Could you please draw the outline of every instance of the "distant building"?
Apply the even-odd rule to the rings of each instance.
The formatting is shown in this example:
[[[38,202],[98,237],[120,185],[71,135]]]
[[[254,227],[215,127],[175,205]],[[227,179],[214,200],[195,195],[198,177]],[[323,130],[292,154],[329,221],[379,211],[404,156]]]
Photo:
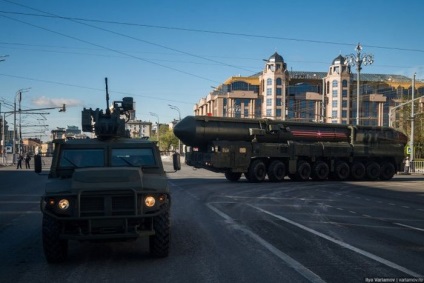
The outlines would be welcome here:
[[[311,72],[289,71],[287,65],[282,56],[276,52],[266,61],[263,71],[248,77],[235,76],[228,79],[199,101],[193,108],[195,115],[206,115],[224,117],[257,118],[266,118],[288,120],[311,121],[329,123],[356,124],[356,104],[357,76],[346,63],[345,58],[340,55],[333,60],[327,72]],[[390,74],[367,74],[361,73],[360,84],[361,107],[360,120],[361,125],[389,126],[390,122],[402,123],[406,122],[401,112],[389,117],[390,110],[403,101],[411,99],[411,79],[405,76]],[[424,82],[416,82],[416,97],[422,96],[424,92]],[[419,103],[420,112],[424,110],[424,97]]]

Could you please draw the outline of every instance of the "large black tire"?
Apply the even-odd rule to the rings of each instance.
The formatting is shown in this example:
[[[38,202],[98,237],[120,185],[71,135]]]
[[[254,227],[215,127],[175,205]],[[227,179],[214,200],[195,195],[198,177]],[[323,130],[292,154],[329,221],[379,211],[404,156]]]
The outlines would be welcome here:
[[[225,171],[225,176],[228,181],[234,182],[238,181],[241,177],[241,173],[233,172],[228,172],[230,171],[226,172]]]
[[[366,166],[366,176],[368,179],[373,181],[378,179],[380,176],[380,166],[377,162],[373,161],[370,161]]]
[[[349,165],[345,162],[343,161],[339,161],[341,162],[337,162],[334,172],[334,176],[337,180],[341,180],[342,181],[348,179],[350,175],[350,169]]]
[[[356,181],[365,179],[366,171],[365,165],[362,162],[358,161],[357,161],[352,164],[350,172],[351,179]]]
[[[42,238],[44,254],[46,259],[48,263],[59,263],[65,261],[67,256],[68,250],[68,241],[66,240],[60,239],[60,235],[62,230],[62,224],[55,219],[47,215],[43,215],[42,226]]]
[[[312,170],[312,172],[311,176],[313,180],[315,180],[319,181],[327,179],[329,174],[329,168],[328,164],[322,161],[318,161],[313,165]]]
[[[153,218],[153,226],[155,234],[149,237],[149,242],[150,254],[152,257],[161,258],[167,257],[169,255],[170,243],[170,213],[168,207],[162,214],[157,216]]]
[[[303,181],[309,180],[309,179],[311,175],[311,168],[310,164],[306,161],[304,160],[302,160],[298,162],[297,166],[297,170],[295,174],[296,178],[296,180]]]
[[[396,170],[395,167],[392,163],[388,162],[384,162],[381,164],[380,173],[380,179],[383,180],[390,180],[396,174]]]
[[[284,163],[278,160],[274,160],[276,161],[271,162],[267,172],[269,180],[273,182],[279,182],[283,181],[286,174],[285,166]]]
[[[251,182],[260,182],[264,181],[266,174],[266,167],[263,161],[259,160],[256,160],[252,162],[249,168],[248,175],[249,175],[248,180]]]

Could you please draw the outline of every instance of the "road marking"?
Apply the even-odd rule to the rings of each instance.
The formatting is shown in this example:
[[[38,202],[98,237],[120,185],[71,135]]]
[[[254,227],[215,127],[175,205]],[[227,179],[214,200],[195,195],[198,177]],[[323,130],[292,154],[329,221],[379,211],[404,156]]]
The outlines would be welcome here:
[[[317,231],[307,227],[301,224],[288,219],[282,216],[273,213],[258,207],[250,204],[245,204],[264,213],[274,217],[278,219],[293,225],[308,232],[339,245],[345,248],[355,252],[376,261],[385,265],[389,267],[400,271],[413,277],[423,277],[423,275],[417,273],[399,265],[395,263],[385,259],[366,251],[362,250],[351,245],[336,239]]]
[[[424,229],[411,226],[399,223],[393,223],[393,224],[408,228],[415,230],[422,231],[424,231]]]
[[[41,214],[41,211],[0,211],[0,215],[4,215],[21,214]]]
[[[31,203],[38,204],[41,202],[39,201],[0,201],[0,204],[24,204]]]
[[[304,266],[300,263],[278,249],[265,240],[255,233],[241,225],[237,223],[229,216],[215,207],[211,203],[207,203],[207,206],[213,211],[223,218],[235,228],[243,232],[257,242],[286,263],[295,270],[301,275],[311,282],[322,283],[326,283],[319,276]]]

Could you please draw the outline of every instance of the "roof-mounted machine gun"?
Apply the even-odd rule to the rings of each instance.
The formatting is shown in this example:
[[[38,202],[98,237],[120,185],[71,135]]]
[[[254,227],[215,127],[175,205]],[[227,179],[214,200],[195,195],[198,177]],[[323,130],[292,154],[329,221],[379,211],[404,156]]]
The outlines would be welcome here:
[[[125,97],[120,101],[114,101],[112,107],[109,108],[108,80],[105,77],[106,91],[106,114],[98,108],[95,110],[84,108],[82,112],[82,130],[85,132],[94,132],[99,139],[106,139],[116,137],[129,137],[129,132],[125,130],[125,122],[129,120],[129,112],[133,110],[133,97]],[[126,115],[126,119],[121,118],[122,115]]]

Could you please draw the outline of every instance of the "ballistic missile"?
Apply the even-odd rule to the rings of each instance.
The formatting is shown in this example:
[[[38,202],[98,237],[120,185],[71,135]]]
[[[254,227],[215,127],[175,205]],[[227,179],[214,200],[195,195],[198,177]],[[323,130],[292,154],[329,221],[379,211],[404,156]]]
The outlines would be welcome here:
[[[187,116],[178,123],[174,128],[174,134],[185,144],[189,146],[202,146],[207,144],[212,141],[224,140],[227,141],[241,141],[250,142],[254,141],[261,142],[283,142],[288,140],[315,141],[340,141],[349,142],[350,130],[347,125],[289,121],[266,119],[233,118],[221,117],[199,116]]]

